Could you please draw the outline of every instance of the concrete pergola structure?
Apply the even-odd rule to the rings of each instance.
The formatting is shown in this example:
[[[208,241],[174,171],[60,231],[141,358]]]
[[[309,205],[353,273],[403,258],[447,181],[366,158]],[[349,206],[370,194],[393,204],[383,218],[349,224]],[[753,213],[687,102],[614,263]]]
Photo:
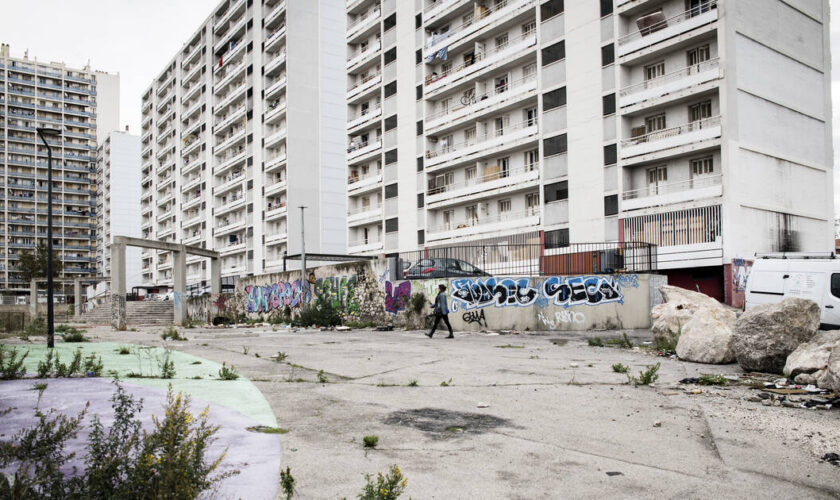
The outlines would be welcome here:
[[[122,330],[126,329],[126,247],[131,246],[172,252],[173,256],[174,322],[181,326],[187,318],[187,309],[186,304],[182,299],[186,291],[186,254],[200,255],[211,259],[211,294],[216,295],[221,292],[221,264],[219,252],[181,244],[147,240],[124,236],[114,236],[111,249],[111,322],[114,329]]]

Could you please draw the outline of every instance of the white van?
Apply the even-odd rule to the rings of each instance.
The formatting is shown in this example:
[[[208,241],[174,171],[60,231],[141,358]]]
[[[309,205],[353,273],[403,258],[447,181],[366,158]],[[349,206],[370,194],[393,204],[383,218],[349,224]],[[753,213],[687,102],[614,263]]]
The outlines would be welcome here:
[[[750,272],[745,292],[746,309],[762,304],[776,303],[788,297],[797,297],[813,300],[821,307],[821,324],[840,328],[840,258],[832,257],[801,258],[757,257]]]

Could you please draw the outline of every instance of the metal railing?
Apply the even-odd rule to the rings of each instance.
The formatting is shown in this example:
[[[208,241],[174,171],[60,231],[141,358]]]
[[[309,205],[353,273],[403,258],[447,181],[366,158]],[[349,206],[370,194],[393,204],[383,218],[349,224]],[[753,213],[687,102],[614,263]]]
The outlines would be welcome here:
[[[466,180],[437,185],[434,179],[430,179],[428,185],[427,195],[433,195],[447,192],[470,186],[478,186],[482,184],[506,178],[514,177],[539,170],[539,162],[534,162],[526,166],[514,169],[501,169],[494,171],[486,172],[482,175]]]
[[[709,60],[685,67],[658,77],[624,87],[620,91],[620,96],[624,97],[640,91],[661,86],[672,81],[682,79],[690,75],[716,68],[719,66],[719,58],[714,58]]]
[[[719,185],[722,183],[722,174],[710,175],[699,176],[688,180],[663,184],[653,185],[638,189],[626,191],[622,194],[622,199],[627,200],[687,191],[702,188]]]
[[[427,229],[429,233],[434,233],[462,229],[496,223],[515,220],[520,221],[524,218],[538,216],[541,214],[539,207],[533,207],[524,211],[519,211],[515,212],[511,211],[499,213],[491,215],[477,215],[474,217],[469,217],[456,221],[445,222],[441,225],[437,226],[431,226]]]
[[[476,64],[482,60],[498,53],[503,52],[521,41],[532,39],[536,44],[536,33],[526,33],[520,36],[515,37],[506,43],[475,54],[470,60],[458,66],[438,74],[434,72],[426,76],[426,85],[429,85]]]
[[[507,135],[515,131],[527,129],[531,127],[536,127],[538,123],[537,119],[533,118],[525,121],[510,125],[506,124],[500,129],[456,143],[448,144],[443,144],[434,150],[427,150],[426,154],[426,158],[433,158],[437,156],[450,153]]]
[[[717,116],[690,122],[681,126],[654,131],[644,135],[622,140],[621,145],[623,147],[633,146],[641,144],[653,142],[691,132],[720,125],[721,121],[721,115]]]
[[[676,15],[641,28],[637,31],[623,36],[618,39],[618,44],[622,45],[639,38],[643,37],[672,25],[679,24],[685,21],[717,8],[717,0],[710,0],[701,4]]]
[[[459,25],[451,28],[447,32],[436,36],[425,44],[424,48],[428,50],[433,46],[438,44],[452,37],[460,34],[463,30],[476,23],[483,21],[494,14],[512,4],[515,0],[503,0],[489,7],[480,7],[484,10],[478,10],[474,11],[474,15],[466,21]],[[526,5],[529,2],[522,2],[522,5]]]
[[[657,272],[657,246],[648,243],[626,242],[605,243],[578,243],[552,249],[541,243],[507,244],[496,243],[480,244],[470,244],[431,248],[399,254],[402,279],[463,278],[501,277],[552,276],[599,274],[646,273]]]
[[[536,81],[536,73],[511,82],[505,85],[495,86],[492,90],[476,96],[473,89],[466,91],[461,98],[461,106],[451,108],[438,111],[427,115],[426,120],[429,121],[472,107],[489,98],[509,92],[528,83]]]

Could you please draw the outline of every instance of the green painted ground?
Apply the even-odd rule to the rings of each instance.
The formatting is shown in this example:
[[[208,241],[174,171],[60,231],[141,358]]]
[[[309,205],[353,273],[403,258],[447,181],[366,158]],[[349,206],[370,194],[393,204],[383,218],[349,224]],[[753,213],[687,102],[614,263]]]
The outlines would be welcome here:
[[[176,351],[170,351],[170,360],[174,363],[176,375],[171,379],[129,377],[129,374],[138,374],[147,377],[160,375],[160,365],[166,353],[163,348],[142,346],[130,344],[102,343],[60,343],[56,344],[55,351],[63,363],[69,364],[76,349],[81,348],[84,357],[94,354],[101,356],[104,366],[103,376],[113,376],[114,372],[122,379],[150,387],[165,388],[170,384],[176,392],[181,392],[197,398],[233,409],[256,420],[261,425],[276,427],[277,422],[268,402],[259,390],[245,377],[232,381],[220,380],[218,374],[221,365],[205,359]],[[38,362],[43,360],[46,356],[47,347],[42,345],[17,346],[18,351],[30,351],[25,362],[28,377],[37,374]],[[130,354],[121,355],[117,352],[121,346],[128,347]]]

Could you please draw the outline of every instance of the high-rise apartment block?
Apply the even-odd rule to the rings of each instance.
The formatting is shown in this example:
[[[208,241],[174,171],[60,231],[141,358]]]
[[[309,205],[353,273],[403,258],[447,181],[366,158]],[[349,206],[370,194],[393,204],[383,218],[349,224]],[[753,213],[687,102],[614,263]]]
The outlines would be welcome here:
[[[111,245],[115,236],[141,237],[140,226],[141,217],[140,210],[141,175],[140,170],[140,137],[127,132],[113,131],[98,148],[96,166],[96,268],[98,277],[111,277]],[[126,251],[126,284],[128,289],[142,284],[140,248],[128,247]],[[100,289],[107,288],[101,285]]]
[[[831,251],[833,208],[828,1],[736,0],[414,0],[347,0],[347,156],[348,244],[350,253],[384,253],[475,242],[532,241],[544,244],[546,253],[563,253],[570,243],[645,242],[658,245],[658,267],[676,283],[701,289],[721,298],[733,259],[752,258],[757,251]]]
[[[300,206],[304,206],[307,252],[344,253],[346,199],[344,195],[344,98],[341,87],[344,14],[337,0],[226,0],[219,4],[156,78],[142,98],[142,231],[145,238],[200,246],[222,252],[222,279],[283,270],[284,255],[300,252],[301,216]],[[144,280],[150,284],[172,284],[172,259],[169,253],[149,251],[143,253]],[[208,287],[209,268],[202,257],[188,258],[187,281],[194,288]]]
[[[18,270],[19,252],[34,251],[39,241],[47,241],[47,150],[36,132],[37,128],[58,129],[62,135],[47,139],[52,150],[53,200],[53,247],[62,262],[61,279],[87,278],[95,274],[96,181],[95,168],[97,140],[118,126],[119,109],[111,106],[98,106],[97,102],[119,100],[119,77],[85,68],[71,68],[59,63],[46,63],[27,57],[19,58],[10,56],[8,44],[0,45],[0,126],[0,165],[3,185],[0,191],[0,228],[3,237],[0,246],[0,289],[4,295],[28,294],[29,285]]]

